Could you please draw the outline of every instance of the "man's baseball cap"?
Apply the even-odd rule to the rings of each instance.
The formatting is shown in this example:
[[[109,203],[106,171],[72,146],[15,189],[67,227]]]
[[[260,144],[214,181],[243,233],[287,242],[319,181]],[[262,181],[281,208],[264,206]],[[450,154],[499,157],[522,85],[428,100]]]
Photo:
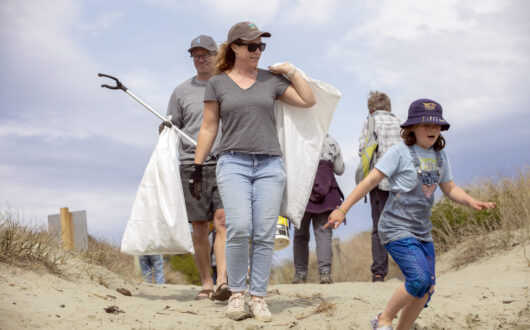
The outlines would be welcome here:
[[[201,35],[192,40],[191,45],[191,46],[188,50],[191,54],[191,51],[195,48],[203,48],[210,51],[215,52],[217,52],[218,48],[216,43],[212,37],[205,35]]]
[[[228,34],[227,43],[229,44],[239,39],[244,40],[251,40],[255,39],[259,37],[271,37],[271,34],[268,32],[260,31],[254,23],[246,21],[247,22],[242,22],[238,23],[231,27]]]
[[[443,117],[442,114],[443,113],[442,106],[438,102],[428,99],[420,99],[411,103],[408,112],[408,117],[406,122],[400,125],[401,128],[403,128],[417,124],[432,124],[441,125],[441,130],[444,131],[449,129],[450,125]]]

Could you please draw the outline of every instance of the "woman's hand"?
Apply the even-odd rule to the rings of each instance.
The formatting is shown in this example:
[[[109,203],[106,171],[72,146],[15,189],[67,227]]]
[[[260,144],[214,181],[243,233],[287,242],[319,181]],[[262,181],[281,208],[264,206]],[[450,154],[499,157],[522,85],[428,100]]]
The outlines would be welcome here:
[[[345,214],[340,211],[339,209],[332,211],[328,218],[328,223],[325,224],[322,228],[326,229],[326,228],[330,227],[333,229],[337,229],[340,225],[345,219]]]
[[[289,74],[293,69],[293,74],[296,69],[292,64],[288,62],[284,62],[284,63],[277,64],[270,66],[268,66],[270,72],[276,74],[282,74],[289,75]]]

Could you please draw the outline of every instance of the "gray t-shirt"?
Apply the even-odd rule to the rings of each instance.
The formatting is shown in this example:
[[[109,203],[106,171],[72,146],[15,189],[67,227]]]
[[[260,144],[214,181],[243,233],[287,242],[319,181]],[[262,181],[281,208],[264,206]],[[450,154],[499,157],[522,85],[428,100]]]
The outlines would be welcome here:
[[[207,82],[193,77],[183,82],[175,88],[170,98],[167,110],[167,114],[172,116],[172,123],[190,137],[196,141],[198,137],[199,131],[202,123],[204,108],[204,92],[206,88]],[[181,137],[179,147],[179,159],[181,165],[193,164],[195,155],[195,146],[186,139]],[[214,154],[220,139],[219,133],[212,149],[212,153]],[[216,164],[215,160],[210,160],[205,164]]]
[[[274,107],[276,99],[284,93],[290,83],[284,76],[272,74],[271,72],[259,69],[255,83],[247,89],[242,89],[225,73],[221,73],[211,78],[208,82],[203,101],[218,101],[222,126],[222,137],[217,152],[221,153],[229,151],[236,151],[253,154],[282,155],[277,133]]]

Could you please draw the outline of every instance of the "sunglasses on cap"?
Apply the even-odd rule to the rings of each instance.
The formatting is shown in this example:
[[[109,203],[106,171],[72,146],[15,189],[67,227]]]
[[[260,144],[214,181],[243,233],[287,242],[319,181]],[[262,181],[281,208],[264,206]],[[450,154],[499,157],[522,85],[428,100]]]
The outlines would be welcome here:
[[[260,52],[262,52],[264,51],[266,47],[266,43],[248,43],[238,42],[234,42],[234,44],[239,45],[246,45],[248,49],[249,52],[255,52],[259,47]]]

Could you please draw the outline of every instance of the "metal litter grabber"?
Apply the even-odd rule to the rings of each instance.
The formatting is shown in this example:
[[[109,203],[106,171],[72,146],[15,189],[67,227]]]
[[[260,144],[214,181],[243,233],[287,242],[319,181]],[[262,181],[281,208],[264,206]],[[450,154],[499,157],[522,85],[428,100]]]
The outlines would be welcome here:
[[[148,105],[135,95],[116,78],[112,76],[100,73],[98,73],[98,77],[106,77],[111,79],[116,82],[116,86],[110,86],[106,84],[102,84],[101,87],[115,90],[120,89],[130,96],[142,105],[161,120],[165,122],[168,120],[165,118]],[[170,126],[175,129],[178,134],[184,138],[185,138],[195,146],[197,145],[197,142],[173,125]]]

